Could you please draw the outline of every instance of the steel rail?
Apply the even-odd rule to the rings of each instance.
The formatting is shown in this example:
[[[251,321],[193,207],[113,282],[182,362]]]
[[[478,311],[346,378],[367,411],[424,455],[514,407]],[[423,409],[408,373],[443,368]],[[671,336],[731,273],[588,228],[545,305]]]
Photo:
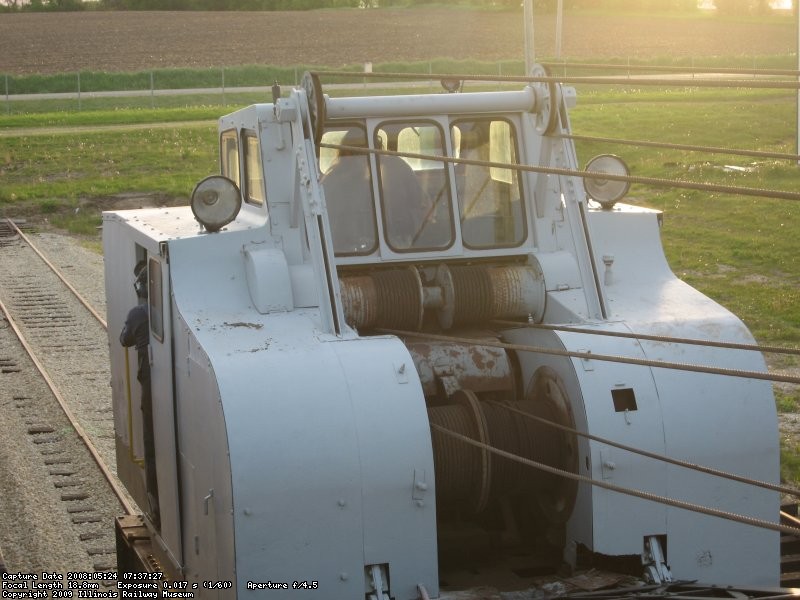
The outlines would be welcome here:
[[[556,356],[594,360],[701,373],[794,384],[800,384],[800,376],[795,376],[778,373],[774,373],[707,366],[690,363],[682,363],[603,354],[596,354],[589,351],[576,351],[552,349],[544,347],[510,343],[474,338],[450,336],[421,332],[397,330],[385,328],[377,328],[376,332],[403,337],[412,337],[464,344],[473,344],[524,352],[532,352]]]
[[[568,134],[557,134],[552,137],[580,141],[649,147],[721,154],[737,155],[758,158],[770,158],[782,160],[800,161],[800,155],[796,154],[718,147],[636,140]]]
[[[326,148],[343,149],[355,153],[394,156],[456,164],[461,164],[494,168],[510,169],[518,171],[616,181],[620,181],[647,185],[723,193],[748,196],[800,201],[800,193],[786,191],[693,182],[616,174],[552,167],[548,167],[461,158],[369,148],[322,142],[317,146]]]
[[[800,71],[794,69],[752,68],[710,67],[685,67],[665,65],[638,65],[622,64],[582,63],[560,62],[545,61],[540,63],[547,68],[576,68],[594,70],[602,70],[606,69],[613,70],[642,71],[660,71],[670,73],[703,74],[735,74],[761,76],[783,76],[796,77],[800,76]]]
[[[655,78],[645,77],[568,76],[560,77],[545,76],[541,77],[434,73],[394,73],[390,72],[374,73],[364,73],[349,71],[312,71],[313,76],[354,77],[361,79],[380,79],[431,80],[442,79],[464,81],[509,82],[526,83],[562,83],[585,84],[623,85],[734,88],[783,89],[800,90],[800,81],[776,80],[766,81],[762,80],[698,79]]]
[[[76,289],[63,275],[58,268],[49,261],[46,257],[20,229],[11,219],[6,219],[6,221],[26,243],[64,284],[73,294],[76,298],[95,318],[102,325],[104,329],[107,329],[107,322]]]
[[[70,422],[76,433],[87,449],[103,474],[126,513],[130,515],[137,514],[132,504],[128,501],[124,491],[117,482],[115,477],[110,471],[86,432],[73,414],[64,398],[35,353],[4,303],[0,299],[0,308],[6,320],[50,390],[67,418]]]
[[[511,404],[490,400],[485,402],[505,409],[511,412],[565,432],[627,451],[632,453],[659,461],[729,480],[782,493],[800,498],[800,490],[746,477],[698,464],[669,457],[665,455],[630,446],[605,438],[569,427],[532,414],[515,407]],[[800,521],[796,524],[800,527]]]
[[[683,509],[740,523],[793,535],[800,535],[800,528],[788,526],[756,518],[704,506],[663,496],[653,493],[620,486],[586,476],[556,468],[537,461],[525,458],[473,439],[434,423],[430,423],[431,429],[482,449],[488,452],[545,472],[619,493]]]
[[[559,331],[622,338],[693,345],[731,349],[751,350],[766,353],[793,355],[800,355],[800,348],[786,348],[777,346],[706,340],[695,338],[688,338],[629,332],[602,330],[580,327],[531,323],[496,319],[491,322],[499,325],[518,328],[522,327],[552,331]]]

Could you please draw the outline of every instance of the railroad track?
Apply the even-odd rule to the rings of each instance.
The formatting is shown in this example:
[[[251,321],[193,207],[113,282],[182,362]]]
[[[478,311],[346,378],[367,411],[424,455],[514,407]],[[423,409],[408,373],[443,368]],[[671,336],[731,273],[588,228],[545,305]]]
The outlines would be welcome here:
[[[58,268],[45,258],[15,224],[0,221],[0,308],[3,320],[0,324],[0,423],[4,432],[0,447],[6,467],[0,467],[2,494],[7,500],[0,503],[9,531],[0,531],[0,541],[9,571],[69,571],[108,572],[116,570],[113,518],[118,514],[133,513],[133,505],[115,477],[114,423],[110,397],[106,332],[102,315],[88,303],[79,299],[79,291],[56,274]]]

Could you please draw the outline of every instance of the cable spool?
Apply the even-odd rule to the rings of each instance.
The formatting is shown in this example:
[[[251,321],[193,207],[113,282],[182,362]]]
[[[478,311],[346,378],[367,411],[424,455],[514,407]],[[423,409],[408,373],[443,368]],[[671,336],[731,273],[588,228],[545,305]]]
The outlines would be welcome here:
[[[458,325],[485,321],[505,316],[522,317],[530,316],[535,320],[540,320],[544,312],[546,293],[544,280],[539,271],[529,266],[494,266],[481,265],[477,266],[449,266],[454,293],[453,324]]]
[[[495,447],[532,460],[538,460],[536,453],[535,432],[529,419],[519,419],[515,414],[496,404],[482,403],[482,407],[490,432],[491,443]],[[499,497],[522,493],[533,493],[541,483],[538,473],[526,468],[522,464],[500,456],[492,455],[491,497]]]
[[[437,490],[437,501],[440,506],[455,506],[472,514],[480,513],[494,500],[528,494],[551,524],[564,524],[572,513],[577,492],[577,484],[573,481],[531,469],[520,463],[461,442],[451,437],[436,434],[435,429],[432,434]],[[578,469],[577,441],[574,435],[562,432],[529,419],[520,419],[501,404],[481,402],[473,391],[460,390],[451,397],[453,404],[427,408],[430,422],[485,444],[524,458],[576,473]],[[523,402],[511,402],[507,405],[559,423],[574,423],[568,398],[556,374],[546,367],[537,371],[528,393],[529,399]]]
[[[501,318],[505,315],[517,317],[529,317],[536,321],[540,321],[544,313],[546,294],[545,282],[540,270],[530,266],[491,266],[486,268],[492,291],[492,319]]]
[[[402,269],[377,270],[369,274],[348,276],[340,279],[340,288],[346,322],[356,329],[377,327],[418,331],[422,328],[425,309],[433,310],[441,328],[484,322],[499,318],[529,318],[539,322],[544,312],[546,292],[541,270],[529,265],[484,265],[450,266],[443,264],[437,266],[433,275],[428,275],[424,284],[417,268],[413,266]]]
[[[483,465],[487,454],[476,447],[466,446],[453,438],[440,435],[433,435],[433,454],[436,478],[437,504],[441,506],[457,506],[464,507],[471,513],[475,513],[480,508],[481,482],[483,478]],[[453,404],[445,406],[428,408],[429,421],[474,439],[480,439],[480,432],[472,410],[467,404]]]
[[[340,279],[340,290],[346,321],[352,327],[359,329],[379,326],[417,331],[421,329],[424,312],[424,301],[422,283],[415,267],[399,270],[389,270],[379,271],[368,275],[344,277]]]
[[[486,321],[491,319],[494,301],[493,297],[492,282],[486,268],[482,266],[449,266],[454,292],[453,324],[458,325]]]
[[[369,276],[352,276],[340,279],[340,293],[343,305],[345,319],[348,324],[356,329],[367,328],[375,325],[378,318],[378,312],[377,290],[373,278]]]
[[[372,275],[375,284],[380,324],[386,327],[408,329],[416,331],[421,329],[424,310],[422,284],[417,270],[413,267],[402,270],[380,271]]]

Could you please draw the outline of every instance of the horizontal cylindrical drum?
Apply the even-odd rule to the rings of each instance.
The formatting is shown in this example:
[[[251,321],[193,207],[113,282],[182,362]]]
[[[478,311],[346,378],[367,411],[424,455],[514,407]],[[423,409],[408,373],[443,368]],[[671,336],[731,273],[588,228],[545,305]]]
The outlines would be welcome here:
[[[381,327],[416,330],[421,329],[426,309],[435,311],[439,326],[444,329],[454,326],[484,322],[499,318],[525,318],[540,322],[545,308],[546,290],[541,271],[531,265],[439,265],[436,279],[424,285],[416,268],[378,270],[368,274],[340,277],[340,286],[346,321],[356,329]]]

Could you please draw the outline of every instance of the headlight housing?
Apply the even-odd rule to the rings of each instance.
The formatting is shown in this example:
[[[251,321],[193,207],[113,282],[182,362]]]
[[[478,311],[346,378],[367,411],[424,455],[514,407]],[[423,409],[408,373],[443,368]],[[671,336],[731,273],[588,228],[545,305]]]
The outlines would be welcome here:
[[[598,178],[584,177],[584,186],[589,198],[597,202],[606,210],[611,210],[617,202],[626,195],[630,187],[631,182]],[[613,175],[629,176],[630,172],[626,163],[616,155],[602,154],[591,159],[587,164],[584,170],[593,173],[605,173]]]
[[[205,178],[196,185],[191,198],[191,208],[196,219],[210,232],[215,232],[234,220],[238,214],[242,203],[240,190],[235,182],[224,176],[215,175]]]

